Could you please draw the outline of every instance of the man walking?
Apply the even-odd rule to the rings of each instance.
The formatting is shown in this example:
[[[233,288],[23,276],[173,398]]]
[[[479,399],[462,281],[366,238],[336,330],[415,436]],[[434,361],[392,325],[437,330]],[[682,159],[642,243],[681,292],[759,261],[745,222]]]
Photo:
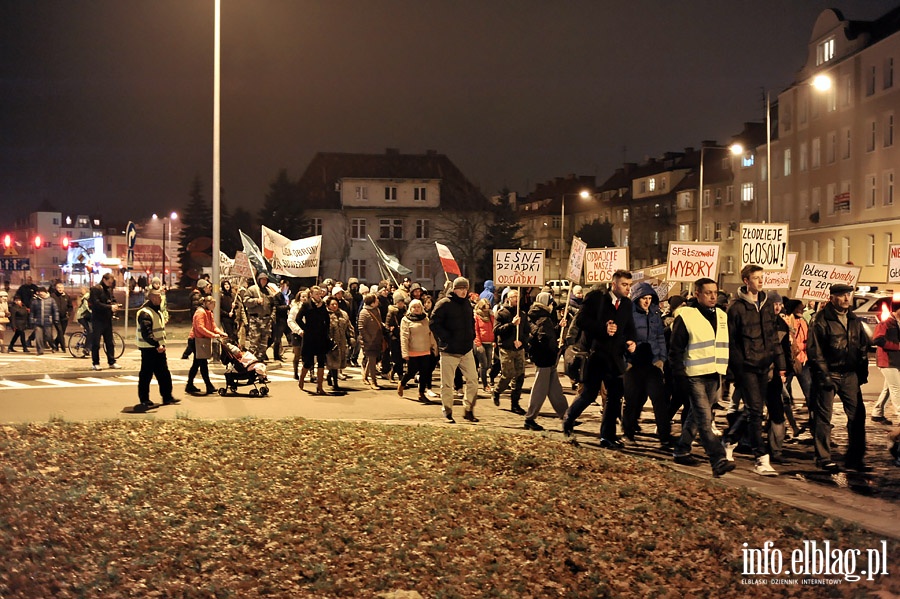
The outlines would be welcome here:
[[[588,293],[573,326],[577,329],[580,342],[589,351],[582,391],[569,407],[563,425],[563,431],[568,437],[572,434],[576,418],[598,397],[601,385],[605,385],[606,397],[600,431],[600,446],[607,449],[621,449],[624,445],[617,439],[616,424],[620,416],[624,391],[623,375],[626,370],[625,354],[634,352],[636,348],[636,335],[632,304],[629,298],[632,279],[631,273],[624,270],[616,270],[608,293],[597,290]]]
[[[785,358],[778,334],[778,317],[763,287],[764,268],[753,264],[744,266],[740,274],[744,285],[738,291],[737,300],[727,309],[729,340],[729,366],[734,376],[735,387],[740,388],[742,398],[747,409],[750,443],[756,459],[754,472],[762,476],[777,476],[770,463],[769,447],[780,447],[784,434],[784,408],[781,394],[768,393],[770,372],[772,377],[779,377],[782,384],[786,381]],[[762,429],[763,407],[765,403],[769,414],[769,443],[763,440]]]
[[[151,379],[156,376],[163,405],[171,405],[179,402],[172,396],[173,382],[167,365],[165,319],[161,308],[163,296],[159,289],[151,288],[147,292],[147,300],[138,311],[136,317],[136,344],[141,354],[141,368],[139,373],[138,388],[139,403],[132,409],[136,412],[144,412],[155,406],[149,397]]]
[[[272,330],[273,317],[272,312],[272,300],[270,291],[268,287],[268,274],[259,272],[256,284],[249,288],[243,303],[248,318],[247,335],[247,346],[261,361],[266,362],[267,343]]]
[[[523,415],[527,412],[519,405],[525,378],[525,348],[529,340],[530,328],[527,318],[523,318],[518,308],[519,294],[517,290],[511,290],[507,295],[504,305],[497,313],[494,330],[494,334],[499,349],[501,370],[501,377],[493,392],[493,401],[496,406],[500,406],[500,395],[511,385],[511,410],[514,414]]]
[[[691,446],[698,433],[709,459],[714,477],[719,477],[734,469],[734,463],[726,458],[724,447],[712,430],[712,407],[720,392],[722,378],[727,371],[729,360],[729,333],[726,313],[715,306],[718,293],[717,282],[708,278],[701,278],[694,283],[694,299],[679,309],[672,326],[669,348],[670,365],[678,387],[688,390],[690,411],[674,450],[674,459],[677,464],[692,465],[697,463],[691,454]]]
[[[847,418],[848,436],[848,447],[845,459],[845,467],[864,473],[871,470],[863,461],[866,449],[865,410],[860,387],[868,381],[868,349],[869,341],[860,321],[850,308],[854,287],[844,284],[835,284],[830,287],[830,300],[813,318],[810,328],[807,349],[810,367],[814,383],[810,401],[812,416],[815,456],[818,468],[828,471],[835,471],[839,468],[831,458],[831,439],[833,406],[835,396],[840,397]]]
[[[101,338],[105,346],[108,364],[110,369],[118,369],[122,367],[116,363],[112,324],[113,314],[119,310],[119,306],[114,297],[114,291],[116,282],[113,273],[105,273],[101,279],[100,283],[91,288],[88,302],[92,316],[92,370],[101,371],[99,355]]]
[[[449,423],[455,423],[452,413],[454,394],[454,377],[458,366],[466,380],[465,394],[463,402],[465,419],[471,422],[479,422],[474,413],[474,407],[477,399],[478,379],[474,356],[474,313],[472,305],[468,300],[469,281],[463,277],[457,277],[453,282],[452,292],[438,301],[433,310],[431,318],[431,329],[435,336],[441,353],[440,359],[442,412]]]

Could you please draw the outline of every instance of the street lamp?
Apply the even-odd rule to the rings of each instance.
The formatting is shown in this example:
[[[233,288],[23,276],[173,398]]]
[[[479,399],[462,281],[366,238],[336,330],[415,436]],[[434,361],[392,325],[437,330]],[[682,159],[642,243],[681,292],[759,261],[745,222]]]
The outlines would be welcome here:
[[[167,239],[168,239],[168,244],[171,244],[171,230],[172,228],[171,221],[176,220],[178,216],[176,212],[172,211],[169,216],[162,217],[164,222],[163,239],[163,258],[162,256],[163,280],[167,282],[167,287],[172,287],[171,276],[171,262],[170,260],[168,278],[166,271]],[[159,218],[155,212],[152,216],[152,220],[158,220]]]
[[[566,193],[562,194],[561,201],[560,239],[559,278],[560,280],[564,279],[563,274],[563,264],[562,260],[565,244],[564,232],[565,216],[565,200],[566,196],[571,196],[576,195],[582,199],[588,199],[592,197],[591,191],[584,189],[576,194],[574,193]]]
[[[704,241],[701,237],[702,225],[703,194],[704,174],[704,156],[706,148],[722,150],[729,150],[735,156],[741,154],[743,150],[742,146],[736,143],[729,146],[709,145],[701,142],[699,172],[697,216],[697,235],[696,237],[698,241]]]

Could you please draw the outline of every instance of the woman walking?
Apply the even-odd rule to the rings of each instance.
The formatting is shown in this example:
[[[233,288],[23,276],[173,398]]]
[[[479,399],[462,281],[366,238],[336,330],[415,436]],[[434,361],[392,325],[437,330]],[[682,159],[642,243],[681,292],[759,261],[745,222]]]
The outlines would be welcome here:
[[[358,327],[360,343],[364,355],[363,364],[363,382],[367,384],[374,389],[380,389],[377,380],[377,364],[384,338],[383,327],[379,307],[378,296],[372,292],[364,297],[364,305],[360,313],[358,321]]]
[[[208,359],[212,357],[212,340],[216,338],[223,338],[227,337],[226,333],[215,325],[213,314],[213,310],[215,306],[215,299],[211,296],[204,296],[194,314],[192,320],[192,327],[189,337],[194,340],[195,351],[192,364],[189,371],[185,392],[193,395],[210,394],[215,393],[216,389],[210,381],[208,367]],[[195,386],[193,380],[199,370],[205,384],[205,393]]]
[[[410,302],[409,309],[401,320],[400,333],[401,354],[408,363],[408,369],[398,385],[398,395],[402,396],[407,385],[418,373],[419,377],[418,386],[418,400],[425,403],[430,402],[425,394],[434,366],[434,358],[437,354],[437,344],[430,327],[430,322],[421,300],[415,299]]]
[[[334,390],[339,390],[338,377],[340,371],[347,367],[348,358],[353,337],[353,329],[348,314],[340,308],[340,304],[336,298],[332,297],[327,301],[327,308],[330,318],[330,336],[333,342],[333,347],[326,357],[326,366],[328,370],[327,381]]]

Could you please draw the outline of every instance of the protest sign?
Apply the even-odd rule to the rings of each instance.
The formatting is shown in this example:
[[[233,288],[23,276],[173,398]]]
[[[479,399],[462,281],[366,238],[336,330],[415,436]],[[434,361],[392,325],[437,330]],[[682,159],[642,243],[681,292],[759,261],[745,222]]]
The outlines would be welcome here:
[[[718,274],[719,247],[718,243],[669,242],[666,280],[671,281],[692,282],[702,278],[716,279]]]
[[[768,271],[783,271],[787,269],[788,238],[788,224],[782,223],[740,223],[740,246],[741,268],[749,264],[757,265]]]
[[[783,271],[764,271],[763,288],[767,290],[788,290],[791,288],[792,274],[796,264],[798,252],[788,252],[787,261],[787,269]]]
[[[577,237],[573,237],[566,278],[574,285],[580,283],[587,244],[576,236]]]
[[[585,260],[584,267],[586,284],[592,284],[612,281],[614,271],[621,269],[628,270],[628,249],[623,247],[617,247],[615,248],[609,248],[587,249],[585,253]]]
[[[504,286],[517,287],[538,287],[544,285],[544,250],[495,250],[493,252],[493,268],[495,288],[500,288]]]
[[[860,266],[844,265],[837,265],[822,263],[805,262],[800,273],[796,295],[797,299],[805,299],[817,301],[827,301],[830,296],[830,286],[837,283],[841,283],[856,287],[861,268]]]
[[[318,277],[319,263],[322,235],[296,240],[291,240],[262,225],[263,255],[271,262],[273,274],[295,277]]]
[[[248,278],[253,277],[253,274],[248,256],[242,251],[237,251],[235,256],[234,263],[232,266],[232,274]]]
[[[887,283],[900,283],[900,244],[890,244],[889,249],[888,270]]]
[[[664,264],[651,266],[638,270],[632,271],[632,281],[635,283],[647,279],[663,279],[666,275],[668,266],[665,262]]]

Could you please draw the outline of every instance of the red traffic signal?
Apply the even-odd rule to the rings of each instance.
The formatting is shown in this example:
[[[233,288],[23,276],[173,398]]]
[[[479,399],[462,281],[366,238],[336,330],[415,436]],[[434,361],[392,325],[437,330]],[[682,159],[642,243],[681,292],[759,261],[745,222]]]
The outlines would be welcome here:
[[[64,249],[68,249],[70,243],[70,239],[66,236],[63,236],[61,240],[61,247]]]
[[[33,243],[34,241],[34,247],[37,249],[42,247],[42,238],[38,235],[37,234],[34,238]]]
[[[10,234],[6,234],[3,239],[3,243],[5,248],[10,248],[12,244],[12,238]]]

